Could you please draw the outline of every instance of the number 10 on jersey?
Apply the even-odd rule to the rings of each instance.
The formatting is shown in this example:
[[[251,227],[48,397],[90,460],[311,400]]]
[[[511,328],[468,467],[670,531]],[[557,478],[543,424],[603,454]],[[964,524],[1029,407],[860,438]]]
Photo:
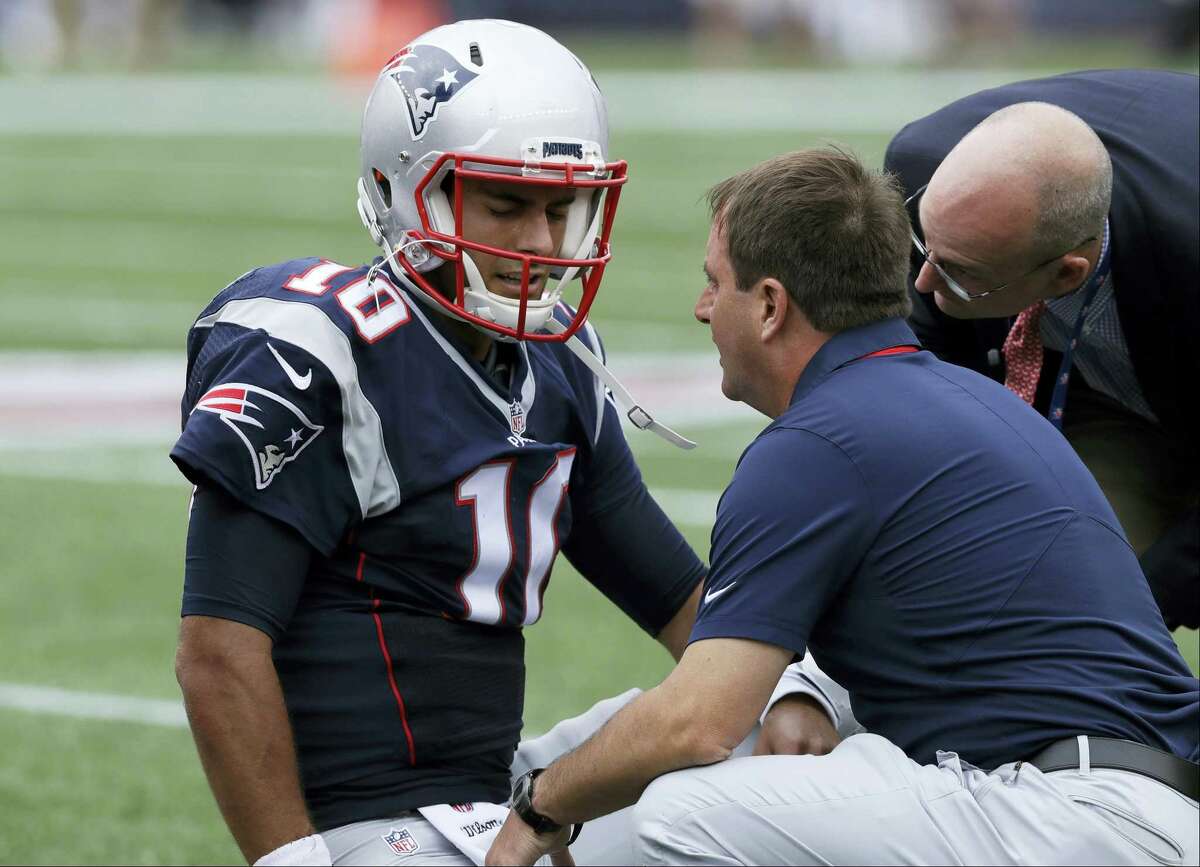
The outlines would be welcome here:
[[[472,508],[475,537],[475,555],[471,565],[457,585],[464,604],[466,620],[488,624],[501,624],[508,620],[503,591],[504,578],[515,570],[516,552],[513,519],[509,509],[511,479],[515,466],[515,458],[485,463],[459,481],[456,493],[456,504]],[[528,544],[525,570],[516,569],[517,576],[524,575],[525,612],[520,625],[528,626],[540,618],[544,585],[560,545],[555,525],[567,492],[575,450],[570,448],[558,454],[553,464],[531,490],[524,518]]]

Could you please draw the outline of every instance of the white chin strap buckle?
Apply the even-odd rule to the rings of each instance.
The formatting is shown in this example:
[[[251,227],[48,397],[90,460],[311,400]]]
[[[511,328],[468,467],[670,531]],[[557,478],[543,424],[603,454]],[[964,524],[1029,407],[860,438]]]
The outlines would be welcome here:
[[[648,428],[654,423],[654,419],[644,410],[639,406],[635,405],[627,411],[627,416],[631,422],[637,427],[644,430]]]

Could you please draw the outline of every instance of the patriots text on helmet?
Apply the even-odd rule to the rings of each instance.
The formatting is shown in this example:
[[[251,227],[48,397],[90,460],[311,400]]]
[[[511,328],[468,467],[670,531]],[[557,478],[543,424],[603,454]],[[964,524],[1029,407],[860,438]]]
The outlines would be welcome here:
[[[579,143],[552,141],[544,141],[542,144],[542,157],[545,158],[559,156],[566,156],[579,160],[583,160],[583,145]]]

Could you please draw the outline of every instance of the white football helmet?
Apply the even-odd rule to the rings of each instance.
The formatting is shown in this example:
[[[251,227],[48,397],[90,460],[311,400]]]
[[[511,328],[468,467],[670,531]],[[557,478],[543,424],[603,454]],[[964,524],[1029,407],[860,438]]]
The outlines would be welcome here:
[[[605,101],[584,64],[557,41],[535,28],[502,20],[467,20],[439,27],[418,37],[389,61],[376,81],[366,105],[361,136],[362,173],[358,181],[359,213],[373,239],[416,287],[420,295],[453,316],[501,338],[543,341],[567,341],[584,322],[610,256],[609,238],[627,163],[607,161],[608,130]],[[576,198],[568,211],[563,246],[553,258],[497,248],[463,238],[461,209],[454,208],[442,184],[453,171],[454,202],[462,202],[462,179],[470,178],[576,189]],[[490,292],[468,250],[516,260],[522,264],[522,285],[519,299]],[[565,330],[543,331],[569,280],[582,276],[576,316]],[[446,299],[424,275],[447,262],[455,267],[456,296]],[[530,297],[530,266],[540,265],[551,274],[540,297]]]

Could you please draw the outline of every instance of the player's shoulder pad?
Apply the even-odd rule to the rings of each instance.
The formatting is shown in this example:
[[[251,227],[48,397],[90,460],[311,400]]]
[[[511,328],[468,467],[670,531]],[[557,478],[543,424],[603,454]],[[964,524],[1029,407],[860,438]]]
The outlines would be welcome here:
[[[365,272],[365,268],[349,268],[325,259],[305,258],[258,268],[246,273],[222,290],[204,310],[193,325],[188,347],[199,354],[211,356],[212,352],[200,352],[212,331],[223,324],[250,331],[263,332],[266,337],[284,341],[308,353],[331,372],[343,388],[357,382],[357,368],[352,344],[353,322],[333,309],[339,302],[331,300],[340,286]]]
[[[343,286],[366,274],[367,266],[362,265],[350,266],[319,257],[306,257],[259,267],[251,270],[234,280],[218,293],[201,314],[201,319],[229,300],[257,297],[272,297],[305,302],[319,306],[326,304]]]

